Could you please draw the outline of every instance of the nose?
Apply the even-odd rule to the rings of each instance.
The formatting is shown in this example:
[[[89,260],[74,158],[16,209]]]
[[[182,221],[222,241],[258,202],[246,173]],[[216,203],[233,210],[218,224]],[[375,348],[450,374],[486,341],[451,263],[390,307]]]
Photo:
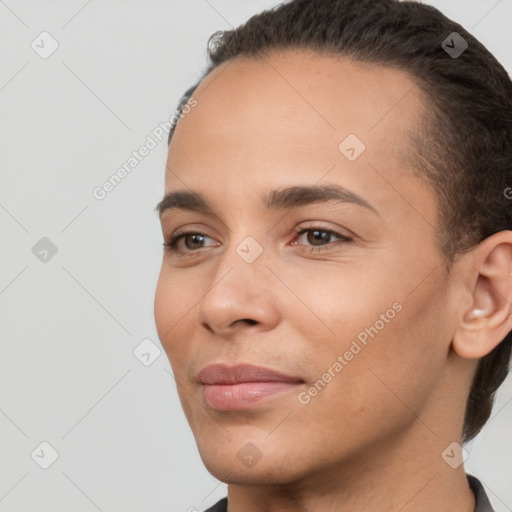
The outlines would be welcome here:
[[[233,250],[220,261],[213,276],[208,282],[208,288],[199,304],[197,312],[197,320],[206,330],[221,336],[227,337],[232,336],[244,329],[250,329],[252,333],[256,331],[266,331],[275,327],[279,321],[279,301],[276,295],[277,281],[267,266],[267,261],[261,257],[251,263],[246,262]]]

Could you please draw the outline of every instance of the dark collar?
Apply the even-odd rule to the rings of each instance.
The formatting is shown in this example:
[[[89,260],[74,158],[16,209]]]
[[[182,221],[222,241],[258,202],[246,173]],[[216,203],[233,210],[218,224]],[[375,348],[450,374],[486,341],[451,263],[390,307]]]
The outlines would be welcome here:
[[[474,512],[495,512],[491,505],[489,499],[481,482],[475,477],[471,475],[467,474],[467,478],[470,486],[475,495],[476,506],[475,507]]]
[[[227,512],[227,497],[224,497],[214,505],[206,510],[205,512]]]

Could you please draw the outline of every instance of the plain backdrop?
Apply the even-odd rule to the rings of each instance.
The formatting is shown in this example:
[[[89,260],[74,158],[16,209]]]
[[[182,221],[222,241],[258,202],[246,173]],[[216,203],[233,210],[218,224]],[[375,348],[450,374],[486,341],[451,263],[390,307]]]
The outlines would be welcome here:
[[[153,319],[153,297],[161,262],[162,236],[154,207],[163,194],[166,136],[101,201],[92,193],[132,156],[173,112],[182,93],[198,79],[205,66],[206,41],[214,31],[238,25],[257,12],[280,2],[259,0],[124,0],[0,0],[0,496],[0,512],[45,511],[123,512],[204,510],[226,494],[226,486],[209,474],[203,466],[180,406],[170,366],[159,342]],[[481,479],[497,512],[512,511],[512,381],[510,377],[500,390],[491,421],[475,441],[467,446],[466,470]],[[510,72],[512,68],[512,0],[445,0],[430,2],[474,33]]]

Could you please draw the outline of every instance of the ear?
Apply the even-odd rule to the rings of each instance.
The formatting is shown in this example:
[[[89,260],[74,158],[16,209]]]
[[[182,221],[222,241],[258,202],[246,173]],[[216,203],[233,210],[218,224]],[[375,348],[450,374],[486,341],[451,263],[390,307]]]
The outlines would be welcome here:
[[[459,310],[460,315],[452,342],[452,348],[461,357],[471,359],[484,357],[500,344],[512,328],[512,231],[502,231],[483,240],[474,251],[469,252],[470,261],[466,268],[468,301],[464,301],[466,305]],[[469,301],[471,307],[466,307]]]

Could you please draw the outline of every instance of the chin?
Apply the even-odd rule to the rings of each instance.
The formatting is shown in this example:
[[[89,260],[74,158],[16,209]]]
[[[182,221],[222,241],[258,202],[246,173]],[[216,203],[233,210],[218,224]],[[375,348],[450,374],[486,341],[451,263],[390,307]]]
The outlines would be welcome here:
[[[300,457],[294,460],[295,453],[287,454],[280,450],[274,445],[260,443],[261,451],[251,442],[249,437],[241,439],[238,435],[222,442],[217,438],[211,437],[203,443],[197,443],[201,459],[208,472],[221,481],[228,484],[253,485],[262,485],[289,484],[301,479],[307,472],[307,468],[302,467]]]
[[[271,485],[280,484],[280,485],[292,483],[298,479],[298,475],[287,474],[277,462],[268,461],[264,463],[261,459],[257,464],[252,467],[246,467],[237,459],[233,460],[232,458],[221,460],[201,456],[202,460],[209,473],[217,479],[227,484],[248,485]]]

